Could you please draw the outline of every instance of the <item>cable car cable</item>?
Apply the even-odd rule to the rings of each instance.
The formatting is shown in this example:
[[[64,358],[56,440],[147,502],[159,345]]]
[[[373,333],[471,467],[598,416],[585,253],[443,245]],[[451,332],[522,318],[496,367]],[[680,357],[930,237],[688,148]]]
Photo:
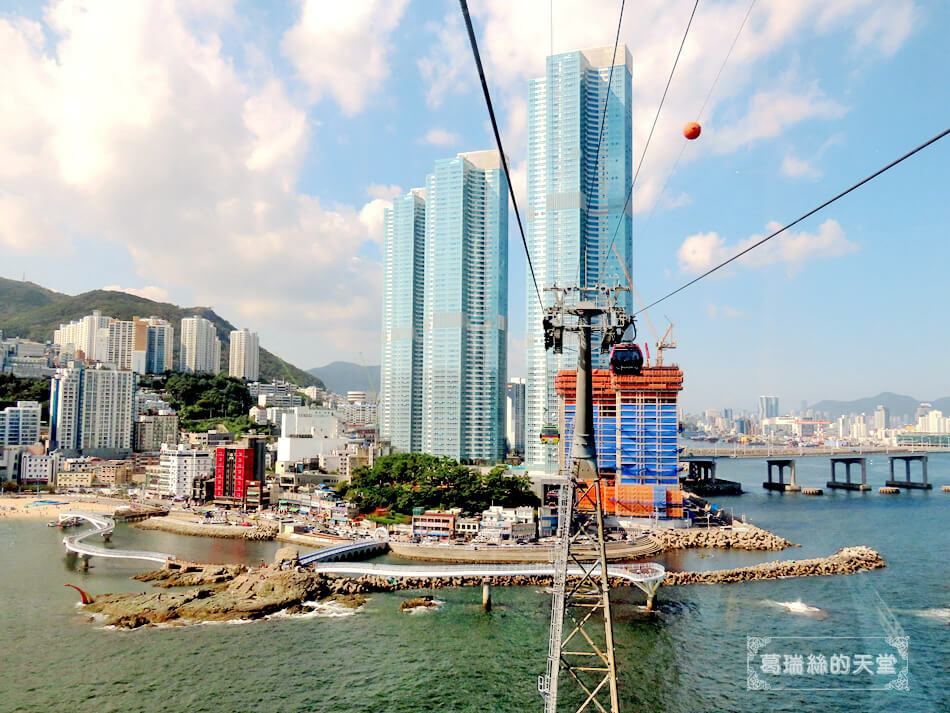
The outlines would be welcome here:
[[[684,46],[700,0],[695,0],[693,8],[677,53],[649,133],[629,190],[613,235],[605,253],[609,253],[612,247],[623,221],[623,216],[630,201],[651,140],[661,111],[663,106]]]
[[[745,26],[757,1],[752,0],[727,53],[696,117],[696,121],[701,123],[705,109]],[[660,201],[671,179],[674,174],[689,142],[683,142],[680,151],[659,192],[654,202],[646,222],[640,232],[644,234],[651,224]]]
[[[489,116],[504,172],[508,183],[509,191],[534,286],[540,305],[543,311],[543,304],[528,246],[513,186],[506,156],[504,152],[486,78],[484,72],[470,15],[466,0],[460,0],[461,11],[463,15],[485,99]]]
[[[729,264],[833,203],[931,145],[950,134],[950,127],[938,134],[843,191],[784,226],[700,275],[634,313],[639,314],[655,306]]]

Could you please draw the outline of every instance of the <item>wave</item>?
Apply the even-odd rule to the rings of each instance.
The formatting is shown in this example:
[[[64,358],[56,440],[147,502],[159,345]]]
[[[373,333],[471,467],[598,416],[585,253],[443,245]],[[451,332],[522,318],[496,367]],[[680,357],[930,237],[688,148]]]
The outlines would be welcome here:
[[[825,618],[828,614],[825,610],[803,603],[800,598],[799,600],[782,602],[770,600],[764,600],[764,604],[783,608],[789,613],[810,616],[817,618]]]
[[[910,610],[906,610],[906,613],[915,616],[927,619],[939,620],[945,622],[950,622],[950,608],[927,608],[929,609]]]

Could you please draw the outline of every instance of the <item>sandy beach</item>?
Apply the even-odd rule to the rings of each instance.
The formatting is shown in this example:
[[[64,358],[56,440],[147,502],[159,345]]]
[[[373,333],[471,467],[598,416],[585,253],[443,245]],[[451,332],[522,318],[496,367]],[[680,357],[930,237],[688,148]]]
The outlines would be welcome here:
[[[92,496],[68,496],[43,494],[39,496],[33,495],[24,495],[16,496],[6,495],[0,496],[0,518],[25,519],[33,519],[51,521],[57,519],[60,513],[72,510],[81,510],[111,514],[117,507],[128,504],[122,501]],[[38,501],[53,501],[60,504],[53,505],[49,504],[33,505]]]

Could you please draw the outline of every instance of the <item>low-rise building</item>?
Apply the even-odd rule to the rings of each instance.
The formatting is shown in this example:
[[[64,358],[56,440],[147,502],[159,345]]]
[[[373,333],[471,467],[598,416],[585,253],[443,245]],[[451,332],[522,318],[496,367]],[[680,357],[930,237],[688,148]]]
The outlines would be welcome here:
[[[114,486],[120,486],[130,483],[133,470],[132,464],[123,460],[111,460],[98,463],[93,469],[94,481],[99,484]]]
[[[420,514],[414,514],[412,518],[412,531],[414,536],[422,537],[451,538],[455,536],[455,529],[456,513],[441,511],[427,511]]]
[[[84,488],[91,488],[94,484],[95,475],[93,472],[61,471],[56,474],[55,482],[57,489]]]
[[[59,454],[50,454],[46,455],[27,453],[21,455],[20,482],[25,485],[53,485],[59,465]]]

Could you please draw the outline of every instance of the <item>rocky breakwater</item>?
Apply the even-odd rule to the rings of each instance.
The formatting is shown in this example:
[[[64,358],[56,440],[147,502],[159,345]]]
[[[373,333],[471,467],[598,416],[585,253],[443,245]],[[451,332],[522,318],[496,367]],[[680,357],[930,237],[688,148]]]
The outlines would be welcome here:
[[[266,541],[273,540],[278,533],[278,526],[272,523],[259,522],[249,527],[238,525],[212,524],[173,517],[154,517],[134,524],[138,529],[157,530],[179,534],[192,535],[226,539],[242,539],[256,541]]]
[[[750,525],[746,525],[739,528],[702,528],[654,530],[649,536],[664,550],[672,550],[692,548],[711,548],[768,551],[777,551],[790,547],[800,546],[767,530]]]
[[[865,546],[841,548],[829,557],[771,562],[740,568],[699,572],[671,572],[667,574],[663,584],[671,585],[732,583],[756,580],[795,577],[849,574],[886,567],[885,562],[878,552]]]

